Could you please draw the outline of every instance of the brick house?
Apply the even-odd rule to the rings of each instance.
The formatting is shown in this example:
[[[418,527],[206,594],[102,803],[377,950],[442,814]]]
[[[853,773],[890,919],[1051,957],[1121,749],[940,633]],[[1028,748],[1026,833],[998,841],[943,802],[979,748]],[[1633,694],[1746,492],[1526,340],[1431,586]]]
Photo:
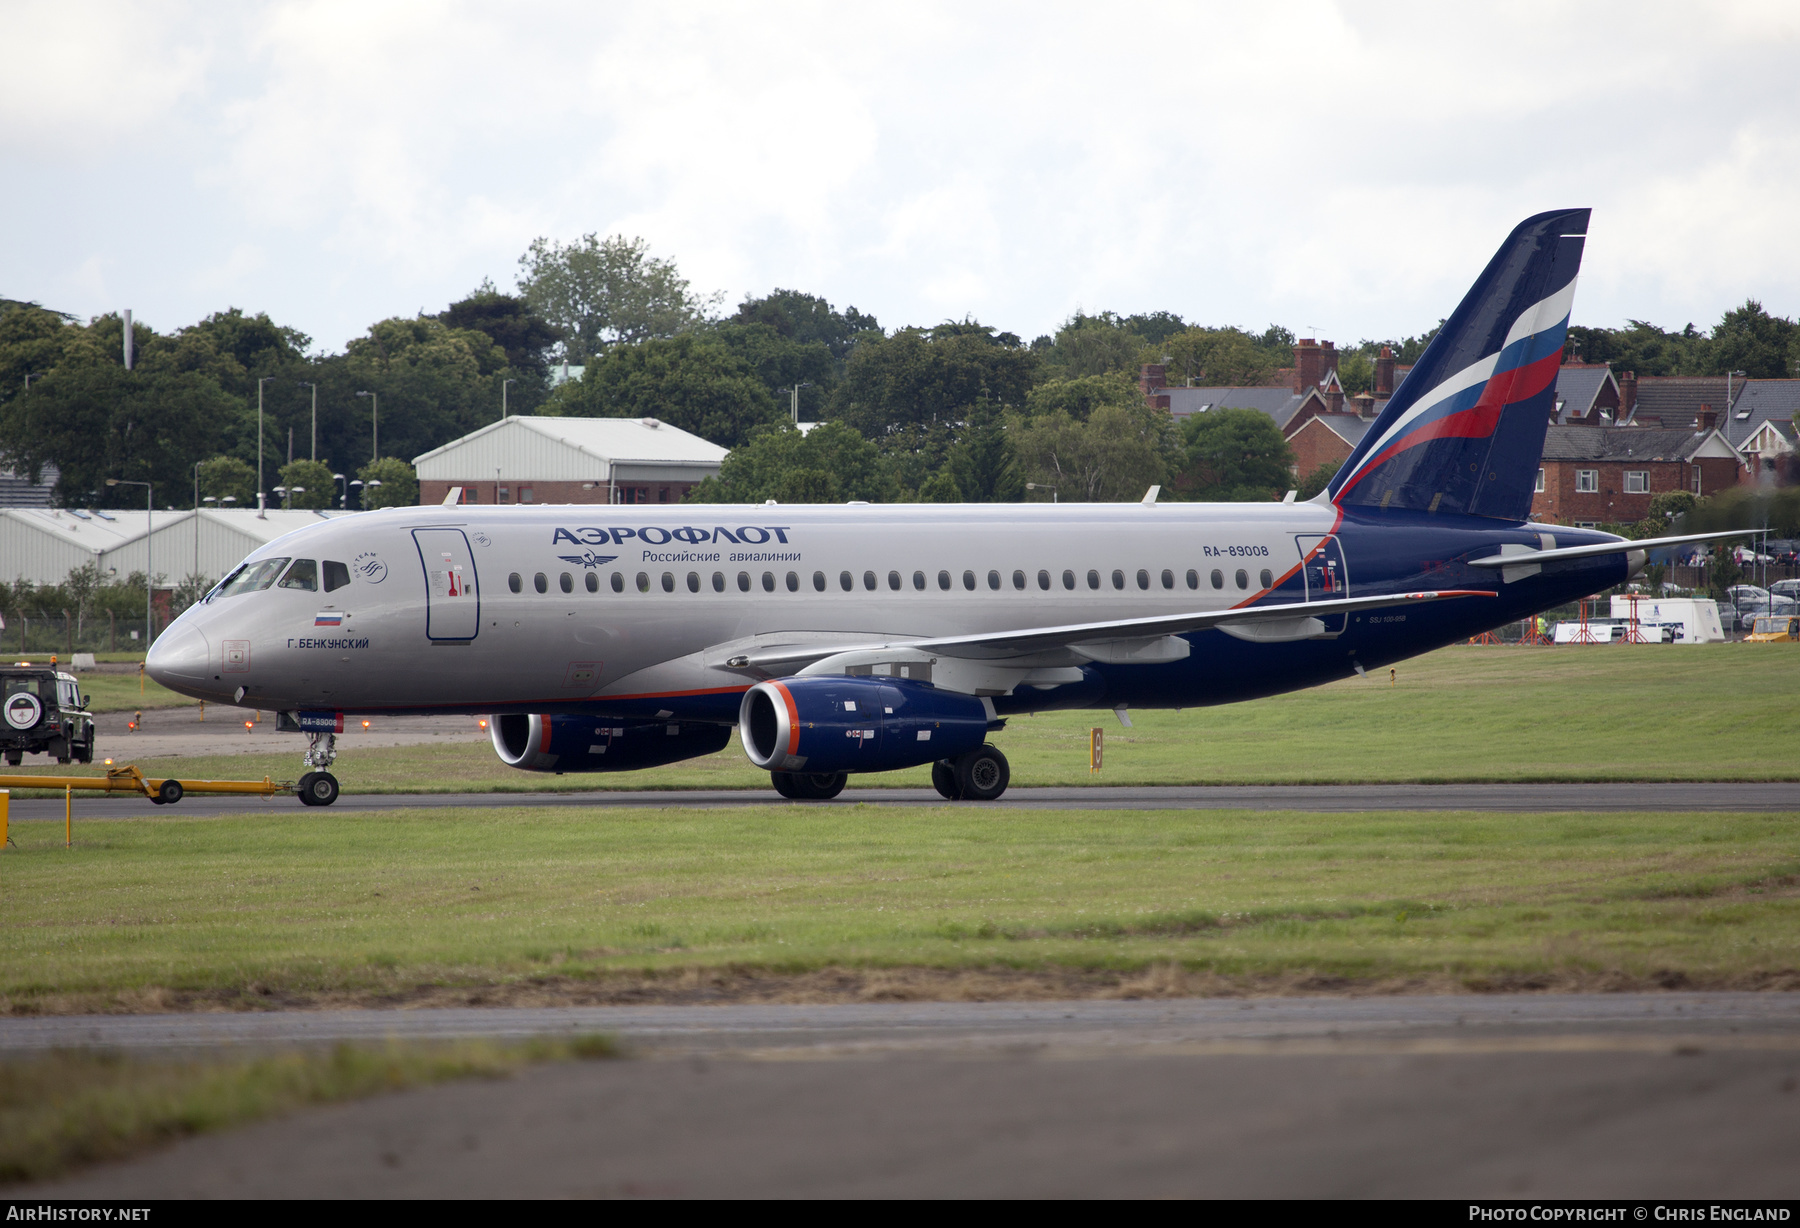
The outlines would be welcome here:
[[[1686,490],[1709,496],[1738,484],[1742,458],[1710,420],[1702,431],[1638,427],[1549,426],[1531,515],[1534,519],[1585,528],[1608,522],[1632,522],[1646,517],[1652,498],[1667,491]]]
[[[1294,366],[1277,372],[1282,382],[1261,386],[1170,387],[1166,380],[1166,368],[1159,364],[1144,365],[1140,373],[1140,388],[1151,406],[1168,409],[1177,421],[1218,408],[1254,409],[1270,415],[1296,455],[1295,476],[1301,478],[1324,463],[1343,463],[1411,367],[1400,367],[1390,349],[1384,346],[1376,359],[1373,391],[1348,397],[1338,377],[1338,354],[1332,342],[1306,338],[1294,345]]]
[[[514,416],[490,424],[414,459],[423,506],[442,502],[451,488],[462,487],[464,503],[677,503],[702,479],[717,474],[728,450],[656,419],[577,418]]]

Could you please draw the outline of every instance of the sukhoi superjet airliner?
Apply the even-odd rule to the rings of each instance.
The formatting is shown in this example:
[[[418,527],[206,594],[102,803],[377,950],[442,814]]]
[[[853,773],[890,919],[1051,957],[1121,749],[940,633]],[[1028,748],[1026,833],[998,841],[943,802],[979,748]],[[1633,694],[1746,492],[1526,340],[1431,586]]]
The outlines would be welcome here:
[[[1528,520],[1590,214],[1579,208],[1535,215],[1513,230],[1323,493],[1306,502],[1085,504],[921,505],[431,506],[377,511],[309,526],[259,548],[154,643],[146,667],[157,682],[197,699],[277,711],[283,726],[310,736],[298,792],[308,805],[331,804],[339,790],[330,768],[347,715],[429,713],[485,715],[500,759],[526,771],[607,772],[666,764],[722,750],[736,731],[746,755],[787,798],[830,799],[852,774],[930,765],[946,798],[996,799],[1009,783],[1007,760],[987,739],[1010,715],[1056,709],[1182,708],[1235,702],[1315,685],[1413,656],[1618,584],[1642,567],[1649,549],[1702,536],[1636,541]]]

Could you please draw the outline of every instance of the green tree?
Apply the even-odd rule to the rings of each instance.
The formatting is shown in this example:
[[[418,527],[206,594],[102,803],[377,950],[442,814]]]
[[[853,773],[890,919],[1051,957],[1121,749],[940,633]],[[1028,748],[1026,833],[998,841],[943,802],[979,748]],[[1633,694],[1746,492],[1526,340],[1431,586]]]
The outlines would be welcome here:
[[[1181,442],[1186,461],[1174,482],[1175,492],[1183,498],[1207,501],[1234,502],[1279,499],[1292,482],[1293,453],[1270,416],[1252,409],[1220,409],[1190,417],[1181,425]]]
[[[707,479],[689,492],[686,501],[700,503],[759,503],[772,497],[782,502],[858,500],[889,501],[895,496],[895,484],[883,458],[875,446],[841,423],[821,423],[805,435],[785,424],[763,429],[727,456],[717,477]],[[820,474],[830,479],[829,487],[808,477],[811,487],[791,485],[790,476],[797,473]],[[817,497],[802,499],[797,494],[810,488]]]
[[[1069,380],[1123,372],[1134,373],[1142,362],[1157,360],[1147,338],[1131,328],[1128,321],[1106,311],[1093,317],[1079,312],[1068,319],[1046,346],[1038,350],[1045,373]]]
[[[959,421],[966,408],[986,398],[1004,407],[1021,405],[1036,376],[1036,358],[1013,337],[967,320],[927,330],[907,328],[885,338],[869,337],[853,347],[831,413],[875,440],[895,429]]]
[[[918,490],[918,501],[924,503],[936,503],[949,504],[962,502],[962,496],[956,481],[947,470],[939,470],[926,479]]]
[[[224,500],[230,498],[236,506],[255,506],[255,468],[248,463],[233,456],[216,456],[199,464],[199,474],[201,495],[216,500],[218,506],[224,506]]]
[[[1727,312],[1713,331],[1708,359],[1711,375],[1740,371],[1752,378],[1769,379],[1789,378],[1796,373],[1790,364],[1800,333],[1792,320],[1770,315],[1756,300],[1748,299],[1743,305]]]
[[[1192,327],[1168,338],[1162,344],[1163,354],[1168,358],[1168,378],[1171,383],[1180,384],[1190,381],[1197,386],[1257,386],[1264,383],[1279,364],[1256,339],[1241,329]]]
[[[1032,388],[1025,398],[1023,417],[1033,419],[1059,410],[1077,421],[1087,421],[1094,409],[1102,405],[1136,406],[1145,404],[1144,397],[1133,377],[1121,372],[1084,376],[1069,379],[1054,378],[1043,381]]]
[[[329,464],[308,460],[297,460],[283,467],[279,476],[279,484],[287,490],[286,506],[298,509],[321,509],[330,507],[335,500],[337,486]]]
[[[981,401],[967,411],[965,424],[949,454],[949,470],[965,503],[1018,502],[1023,494],[1023,479],[1018,473],[1010,440],[1000,410],[990,402]]]
[[[1168,411],[1148,409],[1141,400],[1135,407],[1107,404],[1095,408],[1086,422],[1079,422],[1060,409],[1016,426],[1012,439],[1022,477],[1037,483],[1056,487],[1060,502],[1114,502],[1139,500],[1149,486],[1167,483],[1167,456],[1171,428]]]
[[[756,376],[784,411],[791,405],[787,393],[779,391],[804,384],[800,405],[802,422],[818,420],[838,378],[840,365],[824,342],[814,340],[802,341],[784,335],[766,323],[725,323],[712,330],[709,336],[734,354],[745,369]]]
[[[1301,501],[1309,500],[1323,492],[1341,467],[1337,462],[1324,462],[1300,479],[1297,489],[1296,498]]]
[[[384,507],[417,505],[419,494],[416,472],[410,464],[396,457],[386,457],[363,465],[356,474],[364,483],[362,495],[363,510],[373,510]]]
[[[546,404],[546,412],[589,417],[656,418],[725,447],[736,448],[749,439],[756,428],[772,426],[785,418],[763,383],[730,348],[714,339],[690,333],[680,336],[612,347],[603,357],[590,363],[581,381],[561,385]]]
[[[539,237],[520,258],[519,290],[535,312],[563,333],[563,351],[570,362],[586,363],[617,345],[675,336],[702,322],[723,296],[697,296],[672,260],[650,257],[646,239],[588,234],[567,245]]]
[[[451,304],[437,318],[450,329],[480,332],[503,352],[507,367],[519,373],[521,387],[517,391],[524,404],[535,404],[534,396],[548,372],[550,349],[563,338],[560,330],[536,314],[522,297],[499,293],[490,281],[485,282],[465,298]]]
[[[796,291],[777,288],[763,298],[747,297],[726,323],[740,325],[765,325],[783,339],[803,345],[822,344],[834,359],[843,360],[859,339],[883,335],[876,319],[859,311],[853,305],[840,314],[825,298]]]

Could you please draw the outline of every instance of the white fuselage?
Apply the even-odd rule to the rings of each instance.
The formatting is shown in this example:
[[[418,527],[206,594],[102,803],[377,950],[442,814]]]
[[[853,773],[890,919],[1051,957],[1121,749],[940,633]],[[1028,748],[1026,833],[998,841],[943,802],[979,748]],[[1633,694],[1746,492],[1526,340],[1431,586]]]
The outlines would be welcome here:
[[[187,611],[153,646],[151,672],[174,689],[206,699],[266,707],[362,712],[496,707],[743,688],[747,683],[719,667],[746,648],[849,636],[930,637],[1222,609],[1252,602],[1300,566],[1300,542],[1332,532],[1338,512],[1328,504],[1154,504],[421,507],[385,510],[321,523],[273,541],[246,560],[307,559],[344,566],[350,581],[334,589],[275,586],[211,598]]]

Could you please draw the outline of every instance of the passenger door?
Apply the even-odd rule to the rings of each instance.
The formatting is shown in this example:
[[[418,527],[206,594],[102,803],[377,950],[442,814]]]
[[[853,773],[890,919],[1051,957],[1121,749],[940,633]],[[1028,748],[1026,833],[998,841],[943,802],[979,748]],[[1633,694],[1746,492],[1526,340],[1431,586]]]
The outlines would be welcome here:
[[[1340,544],[1335,536],[1303,536],[1295,538],[1303,561],[1302,570],[1305,583],[1305,600],[1309,602],[1346,599],[1350,596],[1347,570]],[[1327,635],[1339,635],[1345,630],[1346,615],[1339,613],[1320,617]]]
[[[472,553],[466,537],[460,529],[434,528],[412,530],[421,561],[426,585],[426,635],[435,642],[467,642],[475,639],[479,629],[479,585]]]

